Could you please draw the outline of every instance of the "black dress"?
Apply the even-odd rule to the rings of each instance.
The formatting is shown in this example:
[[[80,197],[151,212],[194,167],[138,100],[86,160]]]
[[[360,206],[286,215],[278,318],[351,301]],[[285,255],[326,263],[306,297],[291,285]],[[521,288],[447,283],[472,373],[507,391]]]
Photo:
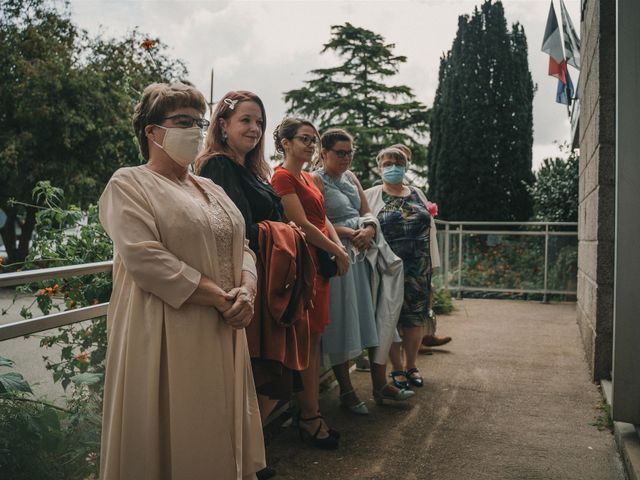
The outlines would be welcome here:
[[[199,175],[210,179],[215,183],[222,187],[240,211],[245,219],[246,235],[249,240],[249,246],[254,252],[258,252],[258,223],[265,220],[278,221],[283,221],[283,208],[280,198],[269,184],[264,182],[251,172],[231,159],[223,155],[216,155],[206,160]]]
[[[258,237],[259,229],[257,224],[265,220],[276,221],[283,221],[284,215],[281,199],[269,184],[263,181],[250,171],[224,155],[215,155],[206,160],[201,169],[199,175],[210,179],[215,183],[222,187],[240,211],[245,219],[246,233],[251,249],[258,255]],[[281,363],[251,355],[252,370],[257,393],[279,400],[288,400],[293,392],[297,392],[303,389],[300,373],[284,367]],[[261,329],[253,320],[247,329]]]

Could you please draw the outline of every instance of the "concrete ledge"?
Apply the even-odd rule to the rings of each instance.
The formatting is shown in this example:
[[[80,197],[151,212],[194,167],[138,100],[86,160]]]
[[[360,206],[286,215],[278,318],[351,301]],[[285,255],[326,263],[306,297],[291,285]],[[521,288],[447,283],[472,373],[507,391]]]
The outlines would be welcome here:
[[[640,480],[640,435],[632,424],[621,422],[614,422],[614,431],[616,443],[623,459],[628,478],[630,480]],[[607,380],[602,380],[601,384],[605,399],[609,405],[611,405],[612,391],[612,387],[611,382]]]

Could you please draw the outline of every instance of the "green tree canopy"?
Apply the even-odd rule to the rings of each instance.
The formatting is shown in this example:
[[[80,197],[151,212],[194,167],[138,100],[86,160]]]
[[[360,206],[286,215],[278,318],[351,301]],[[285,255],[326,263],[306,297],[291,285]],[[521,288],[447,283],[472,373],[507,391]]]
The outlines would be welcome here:
[[[305,87],[285,92],[285,100],[289,105],[288,113],[301,116],[314,121],[321,130],[330,127],[343,127],[354,135],[357,151],[352,167],[363,183],[368,186],[375,178],[372,169],[375,165],[375,155],[382,148],[401,141],[413,149],[413,166],[419,168],[426,163],[426,148],[421,144],[428,130],[429,112],[423,104],[416,100],[411,88],[404,85],[388,85],[389,81],[397,74],[401,65],[406,62],[406,57],[393,54],[394,44],[387,44],[382,36],[369,30],[346,24],[331,26],[331,40],[323,46],[321,53],[332,51],[341,58],[343,64],[330,68],[317,69],[310,71],[314,78],[305,82]]]
[[[532,167],[532,104],[534,87],[527,61],[527,41],[523,27],[516,22],[508,32],[502,2],[487,0],[470,15],[459,16],[457,34],[450,51],[440,59],[439,83],[434,102],[430,127],[431,139],[428,152],[430,198],[439,204],[441,216],[448,220],[528,220],[531,214],[531,201],[527,188],[533,181]]]
[[[572,222],[577,222],[578,215],[579,160],[574,152],[570,152],[566,158],[557,157],[544,159],[540,168],[535,174],[535,182],[529,189],[533,199],[534,219],[541,221]],[[562,146],[561,151],[569,151],[568,146]]]
[[[65,187],[65,199],[82,206],[95,201],[114,170],[122,166],[139,163],[140,159],[131,124],[132,108],[146,85],[154,81],[167,81],[186,76],[184,64],[163,54],[165,47],[156,40],[147,42],[147,52],[140,46],[146,37],[136,30],[121,39],[91,38],[71,22],[68,7],[60,9],[47,0],[0,0],[0,140],[0,208],[7,214],[7,221],[0,231],[11,264],[25,259],[35,223],[35,208],[10,202],[11,198],[23,203],[31,203],[33,189],[38,181],[45,180]],[[16,227],[21,233],[16,236]]]

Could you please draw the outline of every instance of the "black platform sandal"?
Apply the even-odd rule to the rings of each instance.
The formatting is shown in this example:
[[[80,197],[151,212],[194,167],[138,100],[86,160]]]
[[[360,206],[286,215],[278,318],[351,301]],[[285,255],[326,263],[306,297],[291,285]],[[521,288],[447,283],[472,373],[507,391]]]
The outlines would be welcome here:
[[[328,436],[324,438],[317,438],[322,428],[322,421],[313,435],[306,430],[299,424],[298,428],[301,440],[309,440],[314,447],[326,450],[333,450],[337,449],[339,445],[339,441],[337,437],[328,433]],[[310,422],[316,420],[320,420],[324,417],[320,415],[308,418],[298,417],[299,422]]]
[[[399,389],[408,389],[409,387],[409,381],[407,380],[401,381],[396,379],[398,378],[395,377],[403,376],[408,379],[408,375],[406,371],[399,370],[397,371],[391,371],[389,375],[393,382],[394,386],[395,386]]]
[[[407,369],[406,375],[410,384],[416,387],[423,387],[424,383],[423,379],[418,369],[416,368],[412,368],[408,370]]]

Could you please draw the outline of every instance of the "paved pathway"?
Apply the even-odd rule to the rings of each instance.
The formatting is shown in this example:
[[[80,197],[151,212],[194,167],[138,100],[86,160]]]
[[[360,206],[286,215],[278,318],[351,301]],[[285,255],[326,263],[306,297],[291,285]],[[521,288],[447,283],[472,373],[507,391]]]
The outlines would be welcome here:
[[[40,340],[43,335],[55,334],[57,328],[49,331],[34,335],[26,339],[22,337],[4,341],[0,341],[0,356],[8,358],[15,362],[15,367],[11,370],[21,373],[30,384],[36,398],[45,397],[49,401],[62,404],[64,392],[60,384],[54,384],[51,371],[46,370],[42,355],[48,355],[53,359],[59,357],[59,348],[48,349],[40,347]],[[13,289],[3,288],[0,291],[0,309],[9,309],[6,315],[0,315],[0,325],[11,323],[22,320],[20,309],[31,304],[33,300],[32,296],[20,295],[14,305],[12,305]],[[35,306],[32,311],[34,317],[42,314]],[[11,371],[5,368],[0,368],[1,372]]]
[[[621,480],[625,478],[612,435],[593,426],[600,413],[597,407],[601,398],[596,386],[590,382],[575,320],[575,304],[544,305],[534,302],[465,299],[456,303],[457,311],[452,315],[439,317],[439,334],[453,335],[454,340],[447,348],[431,356],[421,356],[419,365],[426,379],[426,385],[411,401],[393,406],[376,407],[371,398],[368,374],[355,372],[353,377],[372,414],[367,417],[357,417],[337,407],[337,391],[330,392],[323,401],[322,408],[331,425],[342,432],[341,448],[333,452],[318,451],[300,442],[296,430],[285,429],[271,441],[268,450],[269,461],[278,471],[277,479],[458,480]]]

